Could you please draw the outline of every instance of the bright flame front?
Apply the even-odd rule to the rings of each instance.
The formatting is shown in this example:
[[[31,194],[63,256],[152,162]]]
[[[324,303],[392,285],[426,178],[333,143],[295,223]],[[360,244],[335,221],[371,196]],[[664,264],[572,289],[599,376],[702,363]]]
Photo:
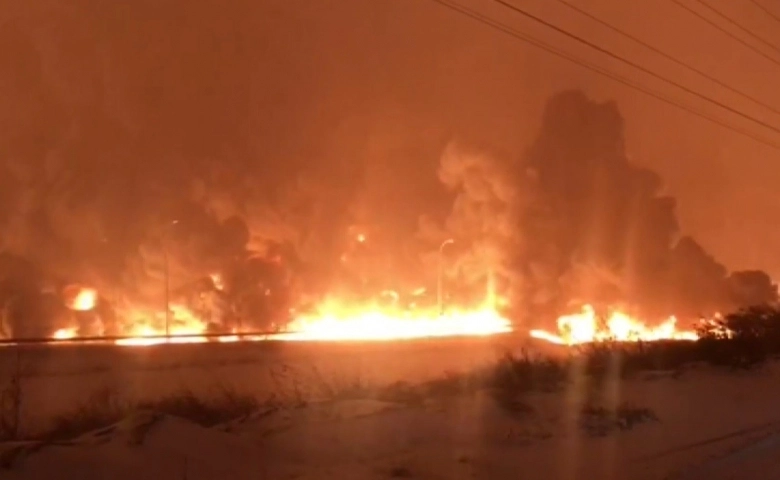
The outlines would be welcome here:
[[[207,330],[206,322],[196,316],[187,307],[177,304],[171,304],[170,318],[166,319],[164,314],[136,308],[126,312],[122,315],[130,321],[125,335],[132,338],[116,340],[115,344],[127,346],[145,346],[169,343],[202,343],[208,340],[204,335]],[[167,332],[165,326],[166,321],[169,321]]]
[[[677,330],[677,319],[672,316],[659,325],[652,327],[618,310],[613,310],[604,319],[600,319],[592,305],[585,305],[579,313],[559,317],[557,322],[558,332],[554,333],[543,330],[531,330],[531,337],[562,345],[574,345],[597,342],[609,341],[628,342],[670,340],[697,340],[698,336],[694,330]]]
[[[255,341],[271,339],[285,341],[371,341],[458,336],[484,336],[513,331],[511,323],[498,312],[495,295],[488,295],[483,305],[475,308],[451,307],[440,313],[436,307],[419,308],[414,303],[404,306],[395,291],[384,291],[375,301],[351,302],[333,298],[327,299],[309,311],[293,315],[292,321],[279,333],[259,335],[235,330],[223,332],[227,335],[212,338],[217,342]],[[114,344],[126,346],[146,346],[170,343],[200,343],[210,341],[207,322],[200,318],[184,305],[171,303],[171,312],[167,319],[164,312],[133,306],[120,309],[118,316],[123,319],[118,334],[124,338],[113,340]],[[78,336],[78,328],[63,328],[53,333],[51,337],[59,340],[72,339]],[[413,297],[424,293],[424,289],[418,289],[411,293]],[[85,308],[90,303],[85,301],[77,304]]]
[[[484,336],[512,331],[510,322],[489,305],[472,310],[458,309],[451,309],[440,314],[434,309],[421,310],[373,306],[355,306],[332,300],[326,302],[316,310],[315,314],[302,315],[293,320],[288,327],[288,333],[283,333],[276,337],[281,340],[390,340],[455,336]]]

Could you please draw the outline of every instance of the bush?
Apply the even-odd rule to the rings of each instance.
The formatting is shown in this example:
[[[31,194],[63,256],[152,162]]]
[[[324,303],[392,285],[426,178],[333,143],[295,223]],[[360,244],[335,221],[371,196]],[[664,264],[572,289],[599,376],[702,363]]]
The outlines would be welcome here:
[[[530,391],[554,391],[559,389],[566,380],[568,368],[566,361],[560,361],[550,358],[531,354],[524,350],[521,355],[517,356],[506,354],[495,365],[487,380],[487,386],[495,390],[520,393]]]
[[[107,388],[96,391],[85,403],[66,414],[55,417],[43,436],[48,440],[57,441],[71,439],[82,434],[117,422],[132,409],[131,405],[121,400],[115,390]]]
[[[205,427],[209,427],[247,416],[259,410],[260,403],[255,396],[241,393],[224,387],[216,390],[214,394],[200,397],[190,390],[183,390],[159,399],[139,402],[131,402],[122,400],[116,391],[109,389],[98,391],[85,403],[72,411],[54,418],[51,424],[40,436],[44,439],[54,441],[71,439],[86,433],[117,422],[134,411],[146,410],[183,418]]]
[[[684,365],[701,360],[697,350],[696,343],[690,341],[662,340],[649,342],[607,342],[591,344],[583,346],[578,350],[579,355],[584,366],[583,370],[594,379],[601,380],[608,378],[623,378],[643,371],[654,370],[678,370]]]
[[[260,405],[256,397],[252,395],[240,393],[222,386],[213,395],[200,397],[190,390],[183,390],[179,392],[157,400],[142,402],[135,405],[137,409],[149,410],[183,418],[205,427],[209,427],[235,419],[245,417],[258,410]]]
[[[780,309],[773,306],[750,307],[731,314],[723,318],[706,322],[699,329],[700,340],[697,342],[701,359],[713,364],[728,366],[736,368],[750,368],[763,363],[772,356],[780,352]]]

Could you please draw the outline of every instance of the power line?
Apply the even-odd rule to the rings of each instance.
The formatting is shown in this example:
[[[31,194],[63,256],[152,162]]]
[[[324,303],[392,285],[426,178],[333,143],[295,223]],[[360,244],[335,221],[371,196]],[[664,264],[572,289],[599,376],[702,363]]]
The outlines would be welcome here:
[[[518,7],[504,0],[492,0],[520,14],[581,43],[610,57],[639,70],[651,76],[680,89],[705,101],[713,104],[760,125],[777,133],[780,133],[780,129],[761,120],[751,116],[739,110],[707,96],[691,88],[685,86],[673,80],[667,78],[647,68],[623,57],[609,50],[553,24]]]
[[[573,4],[566,0],[556,0],[559,2],[611,30],[620,34],[649,49],[659,55],[674,63],[698,74],[706,78],[724,88],[770,110],[775,113],[780,114],[780,110],[750,95],[745,93],[706,73],[678,59],[654,46],[607,22],[599,18],[587,11]]]
[[[680,0],[671,0],[676,4],[702,20],[748,48],[752,50],[756,53],[776,64],[780,66],[780,61],[774,57],[759,49],[742,38],[735,35],[731,32],[695,10],[681,2]]]
[[[767,46],[772,49],[780,53],[780,48],[756,34],[749,29],[743,26],[719,10],[709,4],[703,0],[694,0],[731,24],[735,26],[744,32]]]
[[[574,56],[541,41],[533,37],[522,33],[505,24],[495,20],[474,10],[454,2],[446,0],[430,0],[440,5],[469,17],[492,28],[550,53],[620,83],[679,109],[709,121],[717,125],[740,134],[767,146],[780,150],[780,144],[754,134],[742,128],[731,125],[717,118],[688,106],[677,102],[669,97],[645,87],[631,80],[591,63],[581,60]]]
[[[780,16],[774,13],[768,8],[756,0],[750,0],[751,2],[766,13],[771,17],[777,21],[780,22]]]

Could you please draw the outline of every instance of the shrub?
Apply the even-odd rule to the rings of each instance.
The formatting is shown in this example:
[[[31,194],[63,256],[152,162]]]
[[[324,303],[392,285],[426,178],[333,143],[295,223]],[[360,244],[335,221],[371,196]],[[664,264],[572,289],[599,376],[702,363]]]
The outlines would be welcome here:
[[[128,413],[131,407],[127,402],[123,402],[115,390],[108,388],[104,388],[92,394],[86,402],[66,414],[60,415],[55,417],[46,431],[44,437],[49,440],[55,441],[71,439],[81,434],[115,423]]]
[[[179,417],[184,418],[202,426],[209,427],[228,421],[247,416],[259,409],[260,404],[255,396],[248,394],[243,394],[222,386],[212,395],[199,396],[190,390],[184,390],[156,400],[137,403],[134,408],[153,411]]]
[[[505,354],[496,364],[487,379],[487,386],[492,389],[515,393],[521,393],[529,391],[553,391],[559,389],[566,380],[568,371],[567,362],[532,354],[524,350],[518,357],[511,354]]]
[[[56,441],[71,439],[80,435],[117,422],[133,411],[148,410],[186,419],[202,426],[209,427],[250,415],[260,409],[260,403],[255,396],[241,393],[223,386],[210,395],[199,396],[190,390],[185,389],[159,399],[136,402],[123,401],[117,391],[110,389],[103,389],[91,396],[88,401],[68,413],[55,417],[48,428],[40,435],[43,439]]]
[[[773,306],[760,306],[749,308],[730,314],[723,318],[706,322],[699,329],[700,340],[697,342],[701,358],[709,363],[737,368],[750,368],[763,363],[771,356],[780,352],[780,309]]]
[[[603,380],[609,378],[623,378],[643,371],[654,370],[677,370],[686,364],[701,360],[696,343],[692,341],[663,340],[648,342],[606,342],[586,345],[580,348],[578,352],[584,364],[584,371],[596,380]]]

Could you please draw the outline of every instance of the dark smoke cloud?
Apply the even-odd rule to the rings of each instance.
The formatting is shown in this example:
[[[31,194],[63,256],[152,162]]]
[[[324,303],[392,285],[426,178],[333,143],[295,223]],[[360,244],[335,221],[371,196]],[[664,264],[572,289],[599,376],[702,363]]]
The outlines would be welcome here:
[[[288,27],[276,26],[272,4],[257,10],[250,1],[227,6],[209,1],[185,5],[174,2],[142,2],[134,6],[78,2],[65,6],[43,0],[17,9],[0,28],[0,60],[5,72],[0,81],[0,249],[6,254],[0,303],[14,310],[4,319],[4,330],[26,335],[48,334],[59,322],[42,318],[63,316],[32,312],[33,298],[45,291],[55,297],[66,284],[77,283],[96,287],[107,301],[118,306],[137,303],[157,310],[163,306],[166,264],[175,301],[188,295],[187,288],[214,291],[201,281],[213,273],[224,276],[234,310],[267,323],[268,315],[255,314],[273,302],[281,312],[281,300],[269,301],[265,292],[289,289],[289,271],[299,271],[298,258],[305,255],[315,278],[324,284],[343,247],[338,234],[352,222],[350,208],[363,181],[351,151],[336,139],[330,145],[310,122],[312,100],[301,93],[317,82],[307,74],[288,82],[297,61],[286,57],[278,34]],[[311,49],[310,40],[302,39],[301,50]],[[250,296],[263,298],[251,307]]]
[[[420,225],[419,235],[427,252],[422,258],[424,271],[437,272],[441,260],[443,272],[448,283],[447,292],[459,299],[483,300],[488,287],[504,294],[512,289],[520,280],[518,272],[511,267],[509,254],[517,248],[516,211],[522,200],[522,191],[509,173],[507,166],[485,148],[466,147],[457,143],[450,143],[441,155],[438,173],[438,178],[452,195],[452,209],[441,224],[423,215]],[[449,240],[453,242],[440,250],[442,243]],[[429,278],[429,284],[433,284],[434,278]]]
[[[706,259],[675,238],[657,239],[658,232],[677,232],[670,200],[653,201],[661,182],[652,172],[637,173],[622,157],[622,124],[614,108],[568,101],[549,116],[527,165],[516,170],[489,150],[446,149],[436,178],[436,161],[451,137],[487,140],[512,150],[527,142],[522,125],[536,120],[534,113],[555,78],[572,78],[569,67],[549,66],[548,57],[522,57],[541,68],[498,69],[507,55],[521,55],[514,42],[497,43],[493,31],[477,29],[467,18],[454,21],[450,12],[415,2],[291,2],[283,0],[220,2],[216,0],[111,2],[33,0],[8,4],[0,33],[0,229],[2,297],[16,332],[49,333],[63,315],[55,294],[67,283],[94,285],[109,302],[132,301],[162,307],[164,255],[167,249],[174,294],[188,297],[193,289],[216,296],[227,318],[271,308],[279,313],[287,293],[324,291],[338,283],[368,285],[360,265],[372,265],[373,285],[435,283],[438,245],[449,236],[456,239],[444,262],[450,284],[482,285],[490,275],[518,290],[532,305],[560,305],[570,298],[656,298],[652,303],[670,307],[697,293],[671,287],[699,274],[672,258]],[[591,224],[619,232],[611,241],[604,235],[570,245],[569,233],[584,233],[582,213],[562,185],[561,171],[572,167],[585,183],[599,180],[631,191],[607,195],[591,207]],[[764,299],[767,280],[758,272],[730,276],[724,297]],[[354,248],[353,229],[367,230],[371,239],[354,254],[367,263],[343,263],[341,254]],[[601,154],[613,159],[601,170],[619,172],[596,180],[589,173]],[[211,273],[223,274],[228,292],[216,294],[206,280]],[[33,299],[44,289],[54,306],[39,309]],[[285,293],[272,302],[254,300],[270,288]],[[527,168],[545,161],[551,168],[536,168],[537,183],[530,182]],[[630,225],[626,211],[652,219]],[[432,219],[418,232],[418,216],[429,212]],[[584,127],[566,116],[587,116]],[[724,282],[716,281],[704,290],[717,291]],[[524,254],[508,259],[505,252],[518,250]],[[644,276],[655,268],[666,273]],[[574,198],[595,197],[581,191]]]
[[[599,103],[591,101],[582,92],[570,91],[555,95],[548,103],[539,133],[521,165],[518,183],[533,192],[531,201],[521,209],[519,229],[524,239],[524,246],[516,260],[526,279],[523,294],[530,312],[557,312],[571,307],[571,303],[590,302],[606,305],[624,304],[640,308],[645,314],[694,316],[777,300],[777,292],[768,275],[762,272],[736,272],[731,274],[693,239],[681,235],[676,216],[674,199],[662,194],[662,182],[656,173],[630,163],[625,150],[624,121],[615,102]],[[527,169],[531,169],[532,181],[528,180]]]

